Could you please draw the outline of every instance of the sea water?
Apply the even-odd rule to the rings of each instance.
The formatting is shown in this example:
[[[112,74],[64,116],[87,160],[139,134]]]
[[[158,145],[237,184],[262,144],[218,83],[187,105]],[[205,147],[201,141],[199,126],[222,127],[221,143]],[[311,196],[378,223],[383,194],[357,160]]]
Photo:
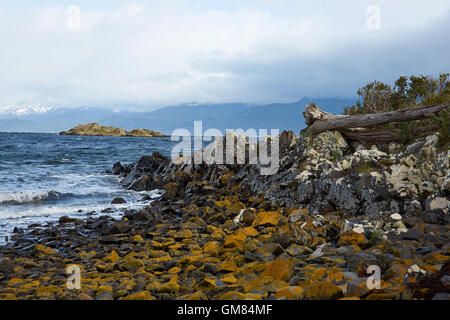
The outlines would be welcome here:
[[[15,227],[23,228],[34,223],[44,224],[58,220],[62,216],[81,218],[90,215],[100,215],[101,211],[108,208],[112,209],[111,216],[119,218],[124,209],[138,209],[149,204],[152,200],[142,201],[145,195],[155,198],[162,194],[158,191],[146,192],[137,192],[123,189],[117,176],[103,174],[107,170],[111,170],[114,163],[119,161],[123,164],[135,162],[142,156],[157,151],[169,157],[171,150],[176,143],[167,138],[115,137],[63,136],[57,134],[35,133],[0,133],[0,243],[5,243],[5,237],[10,236]],[[126,204],[114,205],[110,202],[117,197],[125,198]]]

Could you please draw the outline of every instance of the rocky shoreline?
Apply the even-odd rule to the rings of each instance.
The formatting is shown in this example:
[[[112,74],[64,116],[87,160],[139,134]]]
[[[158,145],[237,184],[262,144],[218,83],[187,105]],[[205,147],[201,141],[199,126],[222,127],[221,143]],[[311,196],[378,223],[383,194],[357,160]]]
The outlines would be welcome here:
[[[175,164],[157,152],[129,165],[116,164],[110,173],[121,176],[123,187],[137,191],[163,189],[164,195],[141,211],[126,211],[120,221],[114,220],[105,212],[100,216],[80,220],[64,217],[57,223],[17,230],[7,245],[0,247],[0,299],[95,299],[100,300],[123,299],[137,300],[150,299],[370,299],[449,299],[450,295],[450,176],[448,172],[450,151],[439,147],[437,134],[407,146],[393,144],[376,147],[350,144],[338,132],[326,132],[314,137],[297,137],[292,131],[280,134],[280,169],[274,176],[259,176],[260,165],[211,165]],[[67,265],[77,264],[82,270],[81,290],[66,289]],[[381,273],[380,287],[370,289],[367,285],[368,266],[379,266]]]

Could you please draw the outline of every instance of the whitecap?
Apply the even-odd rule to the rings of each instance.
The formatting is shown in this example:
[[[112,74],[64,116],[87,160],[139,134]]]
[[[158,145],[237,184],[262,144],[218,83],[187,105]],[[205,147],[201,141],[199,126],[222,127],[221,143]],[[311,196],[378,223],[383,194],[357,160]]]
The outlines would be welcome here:
[[[27,191],[18,192],[10,193],[0,193],[0,204],[14,204],[18,205],[19,204],[34,203],[42,201],[48,199],[60,197],[62,194],[54,190],[48,190],[50,191],[44,190],[45,191],[37,190],[29,190]]]

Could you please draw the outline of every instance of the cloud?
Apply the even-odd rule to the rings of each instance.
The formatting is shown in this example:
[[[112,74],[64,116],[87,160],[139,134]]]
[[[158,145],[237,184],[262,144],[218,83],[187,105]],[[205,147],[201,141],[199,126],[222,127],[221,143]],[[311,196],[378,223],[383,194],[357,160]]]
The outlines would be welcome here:
[[[95,105],[149,110],[164,105],[193,101],[202,102],[223,102],[238,101],[256,103],[293,100],[305,96],[330,97],[353,97],[357,88],[374,79],[390,82],[401,74],[435,74],[450,70],[449,45],[444,38],[449,31],[449,18],[450,0],[435,0],[432,7],[425,1],[379,1],[381,29],[375,31],[367,29],[368,9],[372,1],[289,0],[230,1],[225,5],[219,1],[167,1],[161,3],[147,1],[110,3],[105,1],[93,7],[86,1],[77,2],[81,10],[80,29],[69,30],[67,23],[73,15],[68,10],[70,3],[63,5],[43,0],[38,7],[6,5],[0,12],[0,45],[5,49],[0,51],[0,104],[23,103],[39,103],[43,105],[66,106]]]

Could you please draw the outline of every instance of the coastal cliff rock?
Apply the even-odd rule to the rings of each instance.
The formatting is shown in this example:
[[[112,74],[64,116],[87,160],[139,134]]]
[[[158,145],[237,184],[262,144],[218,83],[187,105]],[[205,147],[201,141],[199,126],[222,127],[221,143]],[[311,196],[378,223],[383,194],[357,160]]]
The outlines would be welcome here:
[[[205,181],[219,185],[225,178],[229,186],[238,186],[251,196],[262,196],[274,205],[293,206],[318,214],[330,211],[338,211],[351,216],[404,214],[419,210],[428,213],[444,212],[426,204],[434,198],[448,198],[448,172],[450,161],[450,151],[439,150],[437,134],[396,151],[379,150],[374,146],[369,149],[359,144],[355,152],[339,132],[324,132],[313,138],[298,138],[293,132],[283,132],[280,137],[280,168],[276,175],[262,176],[258,171],[261,165],[239,165],[233,164],[213,165],[199,164],[201,165],[171,163],[167,158],[161,160],[161,155],[156,155],[157,163],[143,167],[138,164],[145,158],[134,164],[132,172],[124,173],[123,185],[127,188],[140,191],[153,189],[152,184],[144,185],[143,181],[158,181],[153,187],[162,189],[165,184],[178,182],[176,176],[184,175],[185,182],[180,186],[186,189],[188,197],[194,184]],[[448,216],[442,218],[448,220]]]
[[[167,137],[162,133],[145,129],[135,129],[131,131],[127,131],[121,128],[118,128],[106,126],[102,126],[96,123],[93,123],[85,125],[80,125],[73,128],[68,131],[64,131],[60,132],[60,135],[68,135],[91,136],[118,136],[141,137]]]

